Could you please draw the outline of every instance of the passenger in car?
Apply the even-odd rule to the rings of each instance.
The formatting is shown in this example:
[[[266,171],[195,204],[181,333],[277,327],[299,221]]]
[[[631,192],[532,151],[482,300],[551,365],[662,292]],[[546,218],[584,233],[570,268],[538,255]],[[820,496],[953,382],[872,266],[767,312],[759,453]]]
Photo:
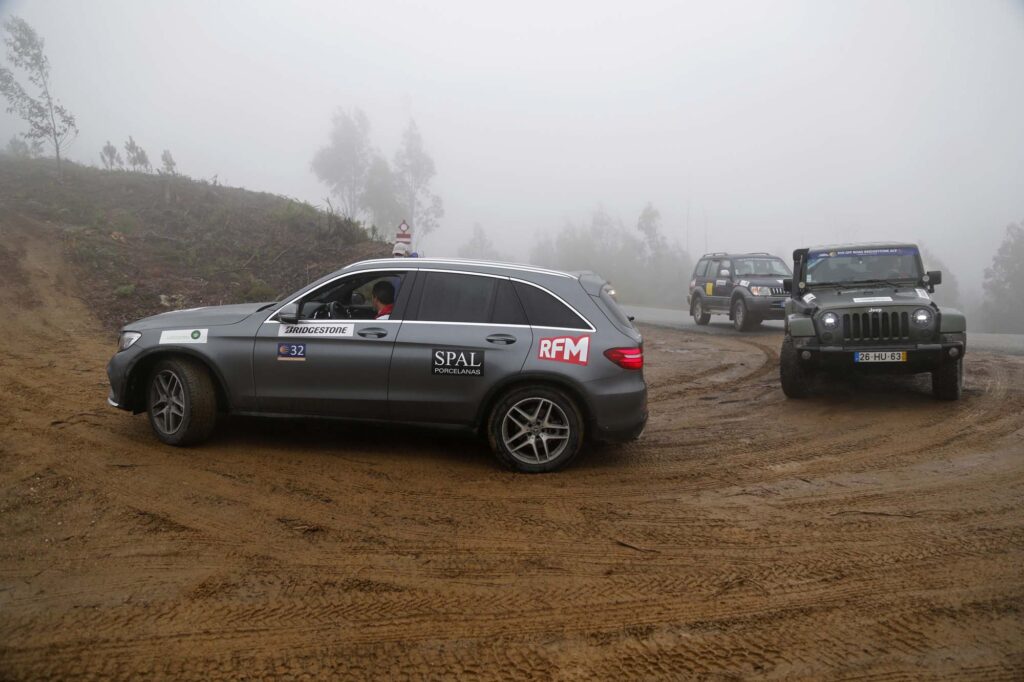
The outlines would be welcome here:
[[[394,307],[395,291],[395,287],[391,282],[384,280],[380,280],[374,285],[372,291],[372,297],[371,301],[376,313],[375,319],[382,320],[388,320]]]

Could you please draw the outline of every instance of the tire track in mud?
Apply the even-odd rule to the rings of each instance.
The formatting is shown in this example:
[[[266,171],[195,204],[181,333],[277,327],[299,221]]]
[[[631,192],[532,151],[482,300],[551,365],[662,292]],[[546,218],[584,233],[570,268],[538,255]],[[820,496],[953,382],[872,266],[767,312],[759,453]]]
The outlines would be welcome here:
[[[595,448],[558,476],[522,477],[499,470],[475,439],[421,430],[228,421],[209,444],[189,451],[164,448],[151,439],[144,419],[105,409],[105,364],[113,344],[77,300],[58,295],[66,274],[46,225],[3,225],[25,244],[26,273],[48,293],[29,315],[10,292],[0,292],[0,314],[15,321],[9,339],[19,351],[0,360],[0,523],[6,542],[0,556],[0,678],[157,677],[224,679],[261,676],[365,677],[447,675],[469,678],[830,677],[1012,679],[1022,676],[1024,525],[1019,501],[1023,498],[1024,362],[1019,358],[969,353],[966,399],[954,405],[932,401],[914,381],[827,386],[810,401],[786,401],[777,385],[778,336],[742,337],[644,329],[652,417],[644,440],[621,447]]]

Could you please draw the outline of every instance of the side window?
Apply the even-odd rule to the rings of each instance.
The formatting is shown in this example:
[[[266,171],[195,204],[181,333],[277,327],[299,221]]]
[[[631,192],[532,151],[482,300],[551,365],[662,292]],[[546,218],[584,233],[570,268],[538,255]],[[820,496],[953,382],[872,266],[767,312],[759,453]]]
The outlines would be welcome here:
[[[374,287],[383,281],[385,290],[390,285],[390,294],[381,293],[393,304],[397,301],[402,284],[408,273],[402,271],[390,272],[356,273],[327,284],[305,295],[300,303],[300,316],[304,319],[374,319],[377,313],[372,301]]]
[[[510,280],[498,280],[497,288],[491,322],[496,324],[523,325],[529,324],[527,317]]]
[[[515,281],[514,286],[531,325],[535,326],[558,327],[574,329],[589,329],[587,323],[578,315],[557,299],[543,290],[531,285]]]
[[[419,309],[416,319],[423,321],[487,323],[491,321],[492,310],[499,280],[491,277],[449,273],[427,272],[422,290]]]
[[[704,276],[706,272],[709,260],[705,259],[700,260],[695,268],[694,275],[694,279],[699,278]]]
[[[716,259],[717,260],[711,260],[707,272],[707,277],[713,281],[718,275],[719,271],[721,267],[721,261]]]

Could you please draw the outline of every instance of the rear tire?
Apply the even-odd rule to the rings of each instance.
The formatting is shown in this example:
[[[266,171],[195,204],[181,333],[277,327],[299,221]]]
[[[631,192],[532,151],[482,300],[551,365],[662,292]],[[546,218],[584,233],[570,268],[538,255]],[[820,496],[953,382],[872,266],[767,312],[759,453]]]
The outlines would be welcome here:
[[[801,364],[798,354],[791,337],[787,335],[783,341],[780,353],[780,378],[783,391],[787,398],[794,399],[803,399],[809,394],[810,375]]]
[[[181,357],[158,361],[151,373],[147,389],[147,408],[150,424],[157,438],[167,444],[177,446],[194,445],[207,439],[215,428],[217,413],[217,402],[214,384],[207,368],[197,361]]]
[[[696,324],[703,326],[708,324],[711,317],[710,313],[705,311],[702,297],[698,295],[695,297],[691,307],[691,314]]]
[[[953,401],[961,399],[964,379],[963,368],[963,360],[961,356],[952,362],[947,362],[932,372],[932,384],[934,397],[943,400]]]
[[[567,465],[581,450],[584,438],[584,421],[581,412],[574,401],[558,389],[546,386],[528,386],[510,390],[499,399],[488,418],[487,432],[489,443],[496,457],[508,468],[525,473],[543,473],[555,471]]]

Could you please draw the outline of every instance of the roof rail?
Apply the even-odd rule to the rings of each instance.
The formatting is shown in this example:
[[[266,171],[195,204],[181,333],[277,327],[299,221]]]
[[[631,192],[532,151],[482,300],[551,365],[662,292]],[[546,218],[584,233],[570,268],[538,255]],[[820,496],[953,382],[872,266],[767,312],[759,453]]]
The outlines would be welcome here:
[[[701,256],[701,258],[708,257],[726,256],[729,255],[727,252],[715,252],[711,253],[706,253]]]

